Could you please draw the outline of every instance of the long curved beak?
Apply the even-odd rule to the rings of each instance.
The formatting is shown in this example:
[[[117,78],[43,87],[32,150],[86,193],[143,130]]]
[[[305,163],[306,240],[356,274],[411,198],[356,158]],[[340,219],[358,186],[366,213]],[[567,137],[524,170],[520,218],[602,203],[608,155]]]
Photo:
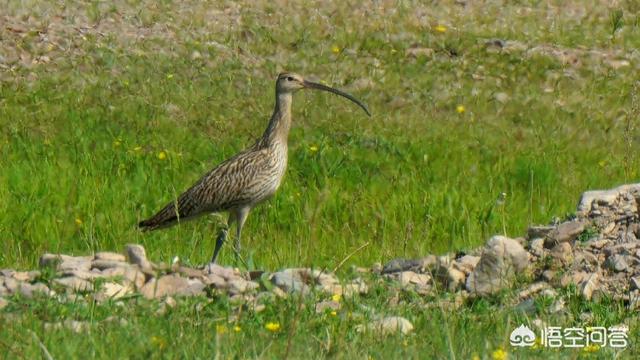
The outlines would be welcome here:
[[[305,87],[313,89],[317,89],[330,92],[339,95],[348,99],[355,103],[359,106],[366,112],[369,117],[371,114],[365,105],[359,100],[349,94],[331,87],[321,84],[305,80],[304,79],[303,83]]]

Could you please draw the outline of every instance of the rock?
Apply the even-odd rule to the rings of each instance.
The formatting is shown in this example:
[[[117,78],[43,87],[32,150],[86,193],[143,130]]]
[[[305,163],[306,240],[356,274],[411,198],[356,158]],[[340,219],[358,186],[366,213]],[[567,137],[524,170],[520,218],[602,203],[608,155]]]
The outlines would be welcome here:
[[[527,238],[531,240],[538,238],[546,238],[554,229],[555,231],[556,226],[530,226],[527,231]]]
[[[630,279],[630,290],[640,290],[640,276],[635,276]]]
[[[480,256],[465,255],[453,261],[452,265],[454,268],[461,271],[466,275],[470,274],[477,266],[480,260]]]
[[[382,270],[382,274],[386,274],[399,272],[406,271],[418,271],[421,266],[424,263],[418,259],[408,260],[410,259],[394,259],[385,264]]]
[[[598,289],[599,281],[599,277],[598,273],[591,273],[587,278],[581,285],[581,293],[586,300],[591,300],[595,291]]]
[[[606,262],[605,263],[606,267],[616,272],[621,272],[625,271],[629,267],[627,262],[626,259],[626,255],[613,255],[608,257]]]
[[[54,283],[62,286],[70,290],[75,291],[82,291],[80,292],[89,291],[93,291],[93,287],[92,283],[86,280],[73,276],[59,278],[54,280]]]
[[[92,263],[91,267],[94,269],[104,270],[107,269],[121,267],[129,267],[130,265],[129,263],[117,261],[107,260],[96,259],[98,260],[93,260]]]
[[[41,267],[50,267],[55,266],[56,270],[61,271],[65,271],[82,270],[89,271],[91,267],[92,256],[76,257],[60,254],[45,254],[41,256],[39,262]]]
[[[95,280],[95,279],[104,277],[104,276],[101,272],[97,270],[93,271],[79,270],[69,270],[61,272],[62,277],[77,277],[86,280]]]
[[[17,281],[26,282],[32,282],[41,275],[40,271],[35,270],[33,271],[24,271],[4,270],[0,270],[0,274],[1,274],[7,277],[11,277]]]
[[[593,204],[608,206],[612,206],[620,195],[621,191],[629,191],[633,187],[640,187],[640,184],[634,184],[630,185],[626,185],[610,190],[604,190],[587,191],[582,194],[577,210],[579,216],[588,216],[589,212],[592,210]]]
[[[204,282],[207,286],[211,286],[217,289],[223,289],[227,287],[227,283],[225,279],[222,277],[218,275],[214,274],[209,274],[203,277]]]
[[[570,242],[574,240],[585,230],[586,224],[581,221],[571,221],[569,222],[565,222],[559,225],[545,238],[545,247],[550,248],[554,246],[559,243]]]
[[[132,264],[138,265],[143,271],[152,271],[152,264],[148,261],[146,256],[146,252],[143,246],[136,244],[126,244],[126,250],[128,261]]]
[[[204,275],[204,271],[202,270],[187,267],[181,266],[179,266],[176,271],[184,276],[192,278],[202,278]]]
[[[557,266],[565,266],[570,264],[573,260],[573,251],[572,247],[569,243],[565,242],[561,242],[554,246],[550,253],[551,257],[556,260]]]
[[[365,282],[358,278],[354,280],[350,283],[342,286],[342,291],[341,295],[348,298],[353,296],[357,294],[363,295],[368,293],[368,286]],[[338,294],[337,292],[332,294]]]
[[[124,262],[126,261],[126,257],[123,255],[118,253],[112,252],[99,252],[94,255],[94,260],[103,260],[107,261]]]
[[[175,296],[187,296],[202,295],[205,287],[204,283],[199,280],[183,278],[175,274],[165,275],[157,279],[153,279],[146,283],[140,290],[141,294],[147,298],[160,298],[168,295]]]
[[[51,290],[43,283],[37,283],[33,284],[27,283],[19,283],[16,293],[20,294],[26,298],[31,299],[39,294],[40,295],[48,296],[52,294]]]
[[[228,290],[231,295],[242,294],[256,290],[260,287],[258,283],[252,281],[248,281],[243,279],[235,279],[228,282]]]
[[[221,266],[217,264],[209,263],[205,268],[203,272],[206,275],[216,275],[221,277],[226,280],[229,280],[241,277],[234,269],[230,268],[226,268]]]
[[[566,273],[565,273],[560,280],[560,284],[562,287],[566,287],[571,284],[578,286],[581,284],[588,278],[589,274],[583,271],[574,271]]]
[[[386,317],[382,319],[374,321],[365,326],[360,326],[356,328],[359,331],[368,330],[377,332],[383,335],[398,333],[405,335],[409,334],[414,328],[411,322],[405,318],[396,316]]]
[[[44,323],[44,329],[49,331],[54,330],[59,330],[65,328],[79,334],[86,333],[90,328],[90,324],[87,322],[68,319],[62,322],[52,323]]]
[[[8,306],[9,302],[5,298],[1,297],[0,298],[0,310],[1,310],[7,306]]]
[[[529,252],[534,255],[538,257],[542,257],[544,254],[544,238],[534,238],[529,244]]]
[[[324,301],[317,303],[315,306],[315,312],[318,313],[323,313],[327,311],[328,310],[336,311],[340,309],[341,308],[341,304],[339,302],[335,301]]]
[[[519,292],[518,296],[520,299],[524,299],[529,298],[538,293],[550,288],[550,286],[547,282],[541,281],[537,282],[535,282],[525,289]]]
[[[427,274],[418,274],[414,272],[410,271],[404,271],[399,274],[398,280],[402,286],[416,285],[423,286],[428,284],[431,279],[431,276]]]
[[[102,277],[109,279],[110,278],[114,278],[123,277],[125,284],[132,284],[136,289],[140,289],[144,285],[146,281],[146,277],[144,273],[136,266],[129,266],[125,267],[121,267],[111,268],[106,269],[101,272]]]
[[[112,299],[118,299],[132,292],[131,286],[123,285],[118,283],[112,282],[107,282],[102,285],[101,289],[97,292],[95,296],[96,300],[100,302]]]
[[[405,54],[406,57],[414,58],[423,57],[432,57],[435,53],[433,49],[429,48],[419,47],[410,47],[406,49]]]
[[[446,285],[449,291],[453,292],[460,288],[464,287],[466,277],[465,273],[453,267],[449,267],[447,270],[447,274]]]
[[[474,271],[469,276],[466,281],[466,289],[471,293],[482,296],[494,293],[506,286],[510,283],[515,273],[520,272],[527,268],[529,264],[529,255],[520,244],[516,241],[503,236],[494,236],[488,242],[484,249],[478,265]]]
[[[301,291],[305,292],[308,291],[308,287],[302,280],[299,274],[291,269],[287,269],[283,271],[277,272],[271,275],[271,282],[276,286],[288,293],[293,292],[297,292]]]

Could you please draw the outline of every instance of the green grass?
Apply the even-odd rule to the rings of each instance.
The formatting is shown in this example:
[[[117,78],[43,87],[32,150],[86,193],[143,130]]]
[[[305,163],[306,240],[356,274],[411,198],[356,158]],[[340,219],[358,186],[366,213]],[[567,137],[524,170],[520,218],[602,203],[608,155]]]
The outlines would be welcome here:
[[[34,1],[32,10],[9,1],[7,15],[22,21],[31,13],[34,29],[53,25],[48,33],[53,49],[36,30],[18,34],[3,29],[0,54],[22,53],[51,58],[46,64],[2,67],[0,80],[0,267],[32,268],[42,252],[87,253],[97,250],[121,250],[125,243],[142,243],[153,260],[168,260],[175,256],[197,265],[210,259],[216,229],[225,218],[208,217],[158,232],[141,234],[134,225],[173,199],[209,169],[252,143],[263,132],[272,110],[276,74],[286,68],[348,90],[368,104],[374,116],[369,118],[347,101],[325,94],[302,92],[295,95],[287,177],[274,198],[251,212],[243,234],[244,251],[257,268],[272,269],[295,266],[334,267],[349,253],[368,242],[347,264],[367,265],[397,257],[412,257],[475,248],[496,232],[519,237],[528,225],[571,214],[582,191],[638,181],[637,128],[638,105],[631,100],[639,64],[632,52],[640,46],[639,10],[633,1],[620,2],[622,17],[596,0],[583,2],[519,1],[509,5],[488,1],[464,7],[447,3],[422,6],[406,2],[383,4],[290,4],[285,11],[265,1],[242,7],[229,3],[68,2],[66,7]],[[59,358],[91,347],[99,358],[111,354],[105,338],[114,344],[138,332],[130,345],[117,347],[124,355],[138,348],[160,356],[149,342],[153,332],[167,341],[173,358],[194,350],[193,342],[204,343],[200,357],[208,357],[215,348],[227,355],[245,349],[248,340],[256,340],[254,356],[271,344],[269,355],[280,358],[287,336],[265,334],[259,317],[246,333],[225,335],[218,349],[210,316],[197,315],[188,303],[165,317],[136,316],[127,328],[99,325],[85,338],[63,333],[47,337],[47,345],[62,341],[70,346],[54,350]],[[326,328],[333,345],[324,356],[364,357],[369,347],[376,358],[396,352],[402,339],[381,342],[354,334],[351,326],[332,319],[317,319],[308,311],[300,319],[302,344],[295,344],[291,354],[305,355],[305,345],[322,350]],[[448,317],[454,352],[463,358],[503,344],[514,318],[472,308]],[[573,49],[596,49],[630,59],[630,66],[617,69],[585,55],[580,66],[566,65],[551,56],[488,52],[483,43],[490,38],[512,39],[532,46],[550,44]],[[403,310],[419,328],[406,349],[410,354],[448,354],[441,314],[408,308]],[[26,307],[40,309],[25,313],[17,334],[36,327],[45,314],[84,314],[77,307],[37,302]],[[435,50],[432,57],[407,58],[405,50],[415,44]],[[288,303],[267,311],[283,312],[283,323],[293,316]],[[99,317],[118,308],[97,308],[88,313]],[[359,79],[371,80],[371,88],[353,89]],[[218,318],[229,309],[217,304],[210,309]],[[224,248],[220,262],[230,263],[233,253]],[[433,30],[438,23],[448,27],[444,34]],[[508,95],[507,102],[496,101],[498,92]],[[366,301],[385,307],[378,296]],[[52,15],[60,13],[73,14],[61,20]],[[123,311],[146,311],[138,306]],[[40,350],[31,343],[30,355]],[[84,36],[76,25],[86,25]],[[505,202],[496,201],[505,192]],[[423,334],[438,334],[426,340]]]

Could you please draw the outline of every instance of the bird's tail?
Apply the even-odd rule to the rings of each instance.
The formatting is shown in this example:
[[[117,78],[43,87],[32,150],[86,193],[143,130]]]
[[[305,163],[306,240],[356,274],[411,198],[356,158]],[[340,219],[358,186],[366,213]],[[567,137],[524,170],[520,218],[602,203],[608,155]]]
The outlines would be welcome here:
[[[150,231],[170,226],[174,224],[178,221],[178,216],[176,210],[177,204],[173,202],[168,204],[161,210],[153,216],[143,221],[139,222],[138,227],[143,231]]]

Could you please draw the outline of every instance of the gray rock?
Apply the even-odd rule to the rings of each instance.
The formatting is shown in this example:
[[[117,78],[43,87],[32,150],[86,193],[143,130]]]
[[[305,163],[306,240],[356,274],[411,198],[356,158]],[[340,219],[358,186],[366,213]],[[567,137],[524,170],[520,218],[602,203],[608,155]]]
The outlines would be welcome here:
[[[127,267],[122,267],[110,268],[106,269],[101,272],[101,276],[107,279],[118,278],[120,277],[124,279],[124,283],[133,285],[136,289],[140,289],[144,285],[146,281],[146,277],[139,267],[135,266],[129,266]]]
[[[126,252],[128,260],[131,264],[137,265],[144,271],[152,271],[152,264],[147,260],[146,253],[144,247],[138,244],[126,244]]]
[[[530,226],[527,231],[527,238],[531,240],[533,239],[540,238],[544,238],[548,236],[554,229],[555,231],[556,226]]]
[[[286,270],[275,273],[271,275],[271,282],[276,286],[282,290],[288,293],[293,292],[304,291],[308,291],[308,286],[304,282],[300,276],[298,272],[294,271],[296,269],[286,269]]]
[[[640,290],[640,276],[635,276],[630,279],[630,290]]]
[[[242,294],[248,293],[253,291],[259,288],[259,284],[255,282],[242,279],[235,279],[228,282],[228,290],[231,295]]]
[[[581,293],[586,300],[591,300],[595,292],[598,288],[599,284],[599,277],[598,273],[591,273],[587,278],[581,285]]]
[[[20,283],[18,287],[17,292],[23,296],[30,299],[35,297],[37,295],[42,295],[47,296],[52,295],[52,292],[45,284],[41,283],[29,284],[31,283]]]
[[[529,244],[529,249],[530,253],[538,257],[542,257],[544,254],[544,238],[534,238]]]
[[[216,275],[221,277],[228,281],[242,276],[232,268],[226,268],[216,264],[211,263],[206,266],[204,270],[204,274],[209,275]]]
[[[332,301],[324,301],[320,302],[315,305],[315,312],[318,313],[323,313],[329,310],[333,311],[337,311],[341,308],[341,304],[339,302],[331,300]]]
[[[201,278],[205,275],[203,270],[191,268],[183,266],[179,266],[176,271],[184,276],[192,278]]]
[[[102,286],[98,292],[96,293],[95,298],[97,301],[102,302],[107,300],[111,300],[118,299],[132,292],[133,290],[130,285],[123,285],[118,283],[112,282],[105,282]]]
[[[431,279],[431,276],[427,274],[420,274],[410,271],[404,271],[398,274],[398,280],[402,286],[416,285],[423,286],[428,284]]]
[[[214,274],[209,274],[203,277],[203,281],[207,286],[211,286],[217,289],[223,289],[227,287],[227,281],[222,277],[218,275]]]
[[[456,260],[451,264],[454,268],[461,271],[466,275],[470,274],[477,266],[480,260],[480,256],[465,255]]]
[[[55,278],[54,283],[55,283],[73,291],[93,291],[93,287],[92,283],[86,280],[74,276],[65,277],[56,279]]]
[[[586,224],[581,221],[569,221],[561,224],[548,235],[545,239],[545,247],[550,248],[554,246],[559,243],[570,242],[574,240],[585,230]]]
[[[484,249],[479,263],[475,270],[469,276],[466,281],[466,289],[471,293],[482,296],[494,293],[511,283],[515,273],[525,270],[529,264],[529,254],[517,241],[503,236],[494,236],[488,242]]]
[[[386,274],[399,272],[406,271],[418,271],[423,263],[420,259],[394,259],[385,264],[382,270],[382,274]]]
[[[565,266],[570,264],[573,260],[573,250],[571,245],[567,242],[559,243],[553,247],[550,253],[551,257],[556,260],[556,265],[562,267],[560,266]]]
[[[188,279],[175,274],[165,275],[157,279],[153,279],[147,282],[140,290],[141,294],[147,298],[160,298],[168,295],[175,296],[187,296],[202,295],[205,287],[204,283],[196,279]]]
[[[560,280],[560,284],[562,287],[566,287],[571,284],[578,286],[580,286],[589,276],[589,274],[583,271],[572,271],[565,273]]]
[[[120,262],[125,262],[127,258],[123,255],[119,253],[111,252],[99,252],[94,255],[94,259],[97,260],[102,260]]]
[[[399,333],[403,335],[406,335],[413,331],[414,327],[410,321],[402,317],[396,316],[392,316],[390,317],[386,317],[382,319],[376,320],[370,323],[365,326],[360,325],[357,329],[358,331],[362,331],[366,330],[370,331],[374,331],[380,334],[385,335]]]
[[[628,269],[629,266],[626,260],[626,255],[613,255],[609,257],[608,257],[606,262],[605,263],[606,267],[616,272],[622,272]]]
[[[112,268],[123,267],[128,267],[131,265],[125,262],[124,262],[109,260],[97,259],[92,261],[92,263],[91,267],[95,269],[103,270]]]
[[[41,256],[39,261],[40,267],[50,267],[55,266],[56,270],[61,271],[65,271],[82,270],[89,271],[91,267],[92,256],[75,257],[62,254],[45,254]]]

